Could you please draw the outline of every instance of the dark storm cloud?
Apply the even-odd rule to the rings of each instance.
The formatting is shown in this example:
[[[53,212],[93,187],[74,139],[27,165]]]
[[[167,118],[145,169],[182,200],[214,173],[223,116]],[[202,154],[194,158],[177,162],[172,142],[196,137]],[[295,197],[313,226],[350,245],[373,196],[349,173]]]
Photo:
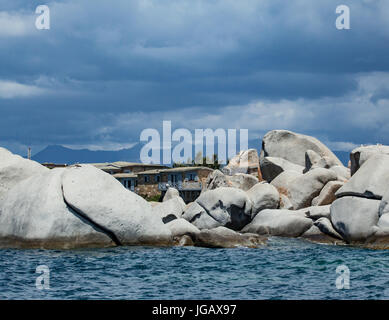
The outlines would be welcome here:
[[[285,1],[233,0],[203,1],[178,0],[160,1],[153,0],[83,1],[69,0],[48,2],[51,12],[51,31],[37,31],[34,26],[34,8],[41,3],[28,1],[2,0],[0,4],[0,95],[0,138],[6,146],[14,143],[38,145],[52,144],[83,145],[113,142],[124,143],[138,140],[141,125],[132,123],[130,128],[119,119],[147,113],[161,123],[164,117],[182,114],[178,126],[185,127],[190,120],[205,127],[233,123],[238,126],[233,112],[226,112],[226,107],[235,106],[238,113],[255,101],[264,101],[268,106],[259,117],[273,117],[270,124],[317,134],[331,141],[357,141],[363,132],[364,140],[377,139],[377,124],[380,117],[368,117],[369,127],[348,118],[349,107],[341,110],[343,102],[363,109],[361,95],[376,107],[376,112],[383,110],[382,101],[387,101],[387,85],[375,90],[372,85],[380,79],[366,75],[389,72],[388,22],[389,6],[386,1],[342,1],[351,7],[351,30],[339,31],[335,27],[337,1],[314,1],[307,0]],[[300,126],[294,121],[282,123],[276,116],[278,104],[283,101],[290,107],[282,112],[293,112],[307,118],[308,123]],[[245,123],[253,132],[261,133],[265,128]],[[13,92],[12,97],[2,94],[1,86]],[[214,121],[210,114],[224,115],[222,120]],[[315,124],[318,120],[328,126],[319,130]],[[340,127],[332,124],[342,114]],[[360,80],[363,76],[371,82],[361,84]]]

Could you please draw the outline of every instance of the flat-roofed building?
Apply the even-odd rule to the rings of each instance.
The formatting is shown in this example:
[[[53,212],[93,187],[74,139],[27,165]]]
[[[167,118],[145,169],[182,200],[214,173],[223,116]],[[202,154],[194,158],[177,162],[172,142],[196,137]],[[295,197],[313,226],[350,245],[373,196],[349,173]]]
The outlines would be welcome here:
[[[122,172],[122,169],[118,166],[114,165],[111,163],[89,163],[87,164],[92,165],[99,169],[103,170],[103,171],[108,173],[112,175],[118,173]]]
[[[180,195],[187,203],[195,200],[200,194],[208,176],[213,170],[207,167],[192,167],[182,167],[154,170],[150,170],[138,173],[138,185],[135,189],[135,192],[146,197],[154,197],[160,194],[162,198],[169,187],[174,187],[179,191]]]
[[[122,173],[135,173],[144,171],[148,170],[159,169],[167,168],[167,166],[160,165],[154,164],[149,164],[137,163],[121,161],[116,161],[118,162],[106,163],[88,163],[106,172],[111,174]]]
[[[67,164],[63,164],[47,163],[43,163],[41,164],[49,169],[59,168],[63,168],[67,167]]]
[[[137,163],[120,161],[109,163],[89,163],[116,178],[126,188],[146,198],[150,198],[163,197],[169,187],[173,187],[177,189],[185,202],[190,202],[195,200],[200,194],[208,176],[213,170],[207,167],[196,167],[192,166],[171,168],[163,165]]]
[[[118,162],[113,162],[112,165],[121,168],[121,172],[126,173],[134,173],[143,172],[148,170],[152,170],[168,168],[167,166],[155,164],[147,164],[130,162],[120,161],[116,161]]]
[[[169,167],[161,165],[155,164],[147,164],[130,162],[122,161],[118,161],[110,163],[89,163],[89,164],[110,174],[123,184],[124,187],[132,191],[137,193],[138,179],[137,174],[141,172],[153,170],[158,170],[167,168]]]

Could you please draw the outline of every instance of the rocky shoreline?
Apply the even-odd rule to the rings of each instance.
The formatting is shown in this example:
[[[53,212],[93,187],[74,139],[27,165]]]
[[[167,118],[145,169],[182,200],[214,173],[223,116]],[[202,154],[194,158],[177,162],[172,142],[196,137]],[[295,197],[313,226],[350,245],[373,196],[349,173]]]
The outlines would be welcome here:
[[[230,162],[223,172],[216,170],[210,174],[201,195],[192,203],[186,205],[175,189],[169,189],[161,203],[150,203],[125,188],[113,177],[90,165],[76,165],[65,168],[48,169],[33,161],[22,158],[0,147],[0,248],[34,248],[61,249],[139,245],[144,246],[197,246],[213,248],[258,247],[265,245],[268,237],[275,236],[298,238],[325,244],[361,246],[376,249],[389,249],[389,146],[363,146],[351,151],[349,168],[345,166],[323,143],[312,137],[283,130],[274,130],[264,136],[260,156],[254,149],[241,153]],[[260,168],[259,179],[251,174],[239,173],[244,159],[250,163],[259,163]]]

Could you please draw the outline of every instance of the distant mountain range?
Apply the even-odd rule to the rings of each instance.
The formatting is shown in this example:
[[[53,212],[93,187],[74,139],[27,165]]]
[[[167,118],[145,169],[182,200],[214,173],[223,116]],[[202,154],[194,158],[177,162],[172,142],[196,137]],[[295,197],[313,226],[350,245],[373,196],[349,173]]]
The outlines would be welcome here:
[[[32,160],[42,163],[72,164],[77,163],[90,163],[113,162],[117,161],[140,162],[140,152],[145,143],[137,143],[134,147],[115,151],[94,151],[87,149],[73,149],[58,145],[51,145],[47,147],[33,156]],[[249,143],[249,148],[253,148],[258,149],[259,144],[257,140],[251,140]],[[217,151],[218,146],[216,142],[214,150]],[[192,154],[195,155],[195,151],[193,146]],[[174,148],[174,143],[172,147]]]
[[[73,149],[58,145],[50,145],[33,156],[32,160],[42,163],[74,164],[75,163],[90,163],[113,162],[117,161],[140,162],[139,156],[140,154],[141,146],[137,145],[129,149],[123,149],[116,151],[94,151],[87,149]]]
[[[31,159],[41,163],[73,164],[76,163],[90,163],[113,162],[117,161],[140,162],[140,151],[144,145],[139,143],[132,148],[113,151],[94,151],[87,149],[80,149],[80,150],[68,148],[60,145],[51,145],[47,147],[33,156]],[[346,167],[349,159],[349,152],[341,151],[334,151],[337,157],[341,160]],[[258,149],[258,145],[260,145],[257,140],[249,142],[249,147]],[[215,146],[215,150],[217,150],[217,146]]]
[[[344,151],[333,151],[334,153],[345,166],[347,167],[348,163],[350,159],[350,152]]]

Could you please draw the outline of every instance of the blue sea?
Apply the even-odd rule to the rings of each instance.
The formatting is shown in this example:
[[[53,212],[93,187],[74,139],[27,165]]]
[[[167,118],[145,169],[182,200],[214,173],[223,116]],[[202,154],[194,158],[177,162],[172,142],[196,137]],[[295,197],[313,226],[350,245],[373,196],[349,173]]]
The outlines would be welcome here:
[[[150,247],[120,247],[108,249],[68,250],[0,250],[0,299],[389,299],[389,251],[379,251],[343,246],[335,246],[315,244],[296,239],[271,238],[266,246],[262,248],[211,249],[191,247],[154,248]],[[335,272],[338,266],[347,266],[349,273],[349,289],[339,289],[336,284],[336,278],[346,275]],[[36,285],[37,279],[42,273],[36,273],[37,266],[46,265],[49,271],[46,278],[45,289]]]

